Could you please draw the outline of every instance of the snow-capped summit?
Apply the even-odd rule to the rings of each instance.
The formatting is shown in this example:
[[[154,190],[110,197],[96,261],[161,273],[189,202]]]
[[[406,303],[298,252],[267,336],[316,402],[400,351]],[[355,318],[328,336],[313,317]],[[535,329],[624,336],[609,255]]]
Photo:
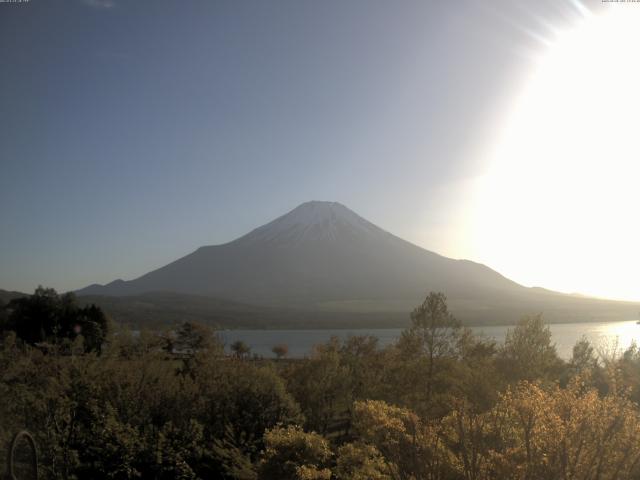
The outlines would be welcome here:
[[[416,246],[385,231],[364,219],[340,203],[313,201],[302,204],[286,214],[229,243],[202,247],[190,254],[134,280],[89,287],[78,294],[127,295],[156,291],[197,294],[250,303],[259,303],[316,306],[329,302],[375,301],[384,302],[402,300],[408,305],[414,304],[429,290],[443,291],[452,296],[480,296],[489,290],[506,290],[523,288],[486,267],[473,262],[449,259]]]
[[[294,311],[322,316],[332,311],[371,315],[385,315],[389,312],[406,312],[422,301],[427,291],[444,291],[455,315],[462,320],[473,322],[512,322],[524,313],[544,311],[548,320],[572,321],[566,312],[582,312],[578,318],[590,318],[597,311],[609,318],[612,311],[625,312],[631,307],[592,299],[585,299],[521,286],[483,265],[469,261],[450,259],[416,246],[379,228],[339,203],[312,201],[301,205],[284,215],[231,242],[221,245],[203,247],[169,264],[130,281],[115,281],[104,286],[92,285],[77,293],[81,295],[124,296],[155,292],[201,295],[248,304],[268,305],[276,307],[295,307]],[[637,305],[630,304],[633,309],[637,313]]]
[[[375,234],[386,233],[345,206],[337,202],[319,201],[310,201],[300,205],[286,214],[254,230],[238,240],[243,243],[266,242],[275,242],[289,245],[305,241],[338,240],[342,238],[348,238],[352,239],[369,234]]]

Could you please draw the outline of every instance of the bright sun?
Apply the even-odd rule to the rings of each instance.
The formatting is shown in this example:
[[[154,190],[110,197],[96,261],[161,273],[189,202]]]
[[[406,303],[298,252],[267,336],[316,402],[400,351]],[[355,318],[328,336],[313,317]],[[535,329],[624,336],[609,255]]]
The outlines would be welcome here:
[[[603,16],[588,15],[572,29],[557,35],[540,61],[533,76],[509,114],[490,154],[487,174],[480,180],[474,207],[474,257],[523,284],[613,298],[640,300],[640,80],[640,4],[617,4]]]

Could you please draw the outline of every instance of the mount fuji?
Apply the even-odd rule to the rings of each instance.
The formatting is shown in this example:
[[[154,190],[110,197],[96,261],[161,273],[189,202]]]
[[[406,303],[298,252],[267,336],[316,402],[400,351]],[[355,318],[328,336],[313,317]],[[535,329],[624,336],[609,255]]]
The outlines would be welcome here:
[[[203,247],[169,264],[130,281],[117,280],[106,285],[92,285],[76,292],[80,296],[130,297],[162,292],[220,299],[234,303],[320,312],[383,313],[404,315],[430,291],[442,291],[447,295],[452,312],[466,323],[512,323],[524,314],[544,312],[547,321],[594,320],[632,317],[638,310],[638,304],[601,300],[562,294],[538,288],[526,288],[508,279],[484,265],[466,260],[454,260],[424,249],[391,234],[364,219],[340,203],[313,201],[303,204],[282,216],[229,243]]]

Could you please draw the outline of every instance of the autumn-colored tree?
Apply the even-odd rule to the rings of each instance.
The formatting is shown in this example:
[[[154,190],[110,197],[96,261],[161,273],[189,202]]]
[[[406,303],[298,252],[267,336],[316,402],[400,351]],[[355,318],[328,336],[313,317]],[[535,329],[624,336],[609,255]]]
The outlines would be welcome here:
[[[640,472],[640,415],[635,405],[622,395],[609,395],[601,398],[595,389],[586,389],[577,378],[565,390],[556,386],[547,389],[535,384],[524,382],[508,390],[490,412],[479,414],[457,409],[443,422],[450,426],[450,443],[458,457],[458,468],[465,479],[484,480],[503,478],[518,480],[551,480],[568,478],[578,480],[635,478]]]
[[[334,471],[335,477],[339,480],[392,480],[391,469],[389,465],[382,455],[375,446],[360,442],[343,444],[337,451],[337,457],[336,466]]]
[[[286,357],[288,355],[289,351],[289,347],[285,344],[279,344],[277,345],[276,345],[272,348],[272,352],[276,355],[277,359],[282,359]]]
[[[406,479],[413,478],[446,479],[451,472],[450,453],[442,439],[440,421],[424,421],[410,410],[390,405],[382,401],[355,402],[354,409],[354,430],[361,441],[376,448],[386,460],[392,477]]]
[[[276,427],[265,432],[264,439],[265,449],[258,467],[259,476],[260,480],[330,480],[332,471],[328,468],[332,454],[328,442],[321,436],[315,433],[308,433],[296,426]]]

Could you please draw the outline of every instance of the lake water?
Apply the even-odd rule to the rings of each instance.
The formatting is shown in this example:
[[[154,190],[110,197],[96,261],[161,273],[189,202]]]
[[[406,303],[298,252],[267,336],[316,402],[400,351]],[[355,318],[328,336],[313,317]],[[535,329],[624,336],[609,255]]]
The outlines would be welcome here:
[[[285,344],[289,347],[289,357],[300,358],[310,355],[313,345],[327,342],[333,335],[345,340],[348,336],[371,335],[378,337],[380,346],[389,345],[398,339],[402,329],[324,329],[322,330],[223,330],[218,333],[227,346],[240,339],[250,346],[252,353],[269,358],[274,356],[271,350],[274,345]],[[640,325],[633,321],[555,324],[550,325],[552,340],[556,345],[558,353],[562,358],[567,359],[571,357],[573,345],[584,335],[595,347],[609,351],[617,344],[618,349],[625,350],[635,339],[640,345]],[[483,326],[471,328],[477,334],[481,334],[500,342],[504,341],[507,330],[514,326]]]

